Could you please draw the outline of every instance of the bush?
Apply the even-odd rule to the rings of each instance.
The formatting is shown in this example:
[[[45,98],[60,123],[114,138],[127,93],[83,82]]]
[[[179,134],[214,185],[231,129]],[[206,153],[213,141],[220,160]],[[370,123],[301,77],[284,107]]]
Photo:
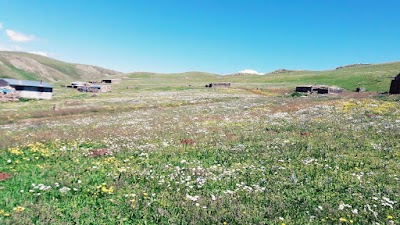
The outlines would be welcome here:
[[[306,96],[308,95],[299,92],[295,92],[290,95],[292,97],[299,97]]]
[[[26,102],[34,100],[32,99],[26,98],[20,97],[22,98],[19,98],[20,103],[21,102]]]

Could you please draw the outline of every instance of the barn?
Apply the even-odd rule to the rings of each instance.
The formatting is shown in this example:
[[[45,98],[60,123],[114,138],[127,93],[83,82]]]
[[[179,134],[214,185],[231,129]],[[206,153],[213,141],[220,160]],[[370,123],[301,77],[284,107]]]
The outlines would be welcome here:
[[[35,99],[51,99],[52,97],[53,91],[53,87],[49,84],[45,82],[41,81],[25,80],[21,80],[4,78],[0,78],[0,87],[5,87],[9,86],[13,88],[18,92],[20,97],[24,98]]]

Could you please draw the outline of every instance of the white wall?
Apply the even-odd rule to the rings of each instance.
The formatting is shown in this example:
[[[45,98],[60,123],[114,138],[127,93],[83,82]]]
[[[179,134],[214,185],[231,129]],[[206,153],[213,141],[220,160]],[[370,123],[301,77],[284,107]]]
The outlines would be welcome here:
[[[52,97],[52,92],[43,92],[27,91],[17,91],[20,93],[20,97],[24,98],[39,99],[51,99]]]

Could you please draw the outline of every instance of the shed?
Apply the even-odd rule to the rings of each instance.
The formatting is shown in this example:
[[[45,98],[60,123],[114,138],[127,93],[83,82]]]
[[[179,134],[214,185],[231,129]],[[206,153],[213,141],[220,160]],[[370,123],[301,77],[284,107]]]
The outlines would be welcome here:
[[[86,86],[87,82],[76,81],[74,82],[70,82],[72,83],[68,86],[67,87],[73,88],[77,88],[81,87]]]
[[[208,83],[210,84],[205,85],[205,87],[214,88],[229,88],[231,84],[229,83]]]
[[[121,79],[113,78],[115,79],[104,79],[100,82],[102,83],[115,84],[121,83]]]
[[[92,85],[87,85],[82,87],[78,87],[78,91],[84,92],[88,92],[101,93],[110,92],[111,90],[111,86],[109,85],[100,85],[94,84]]]
[[[399,74],[392,80],[389,93],[392,94],[400,94],[400,74]]]
[[[312,92],[320,94],[328,94],[329,92],[329,87],[325,86],[316,86],[312,87]]]
[[[5,78],[1,78],[0,81],[0,87],[2,87],[9,86],[13,88],[18,92],[20,97],[24,98],[37,99],[51,99],[52,97],[53,90],[53,86],[47,83],[42,81],[24,80],[11,79]]]
[[[314,93],[321,94],[338,93],[342,93],[343,91],[343,89],[338,87],[322,85],[317,85],[313,86],[309,85],[305,85],[303,86],[297,86],[295,90],[297,92]]]
[[[297,86],[295,90],[297,92],[312,92],[312,86]]]

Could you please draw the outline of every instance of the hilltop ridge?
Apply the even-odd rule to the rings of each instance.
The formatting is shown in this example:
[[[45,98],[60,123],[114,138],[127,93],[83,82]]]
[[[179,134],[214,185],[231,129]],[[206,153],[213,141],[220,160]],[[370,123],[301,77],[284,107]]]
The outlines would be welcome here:
[[[50,82],[60,82],[76,80],[84,80],[99,79],[120,74],[120,72],[96,66],[63,62],[58,60],[43,56],[29,53],[22,52],[0,51],[0,77],[19,79],[36,80],[42,80]]]

